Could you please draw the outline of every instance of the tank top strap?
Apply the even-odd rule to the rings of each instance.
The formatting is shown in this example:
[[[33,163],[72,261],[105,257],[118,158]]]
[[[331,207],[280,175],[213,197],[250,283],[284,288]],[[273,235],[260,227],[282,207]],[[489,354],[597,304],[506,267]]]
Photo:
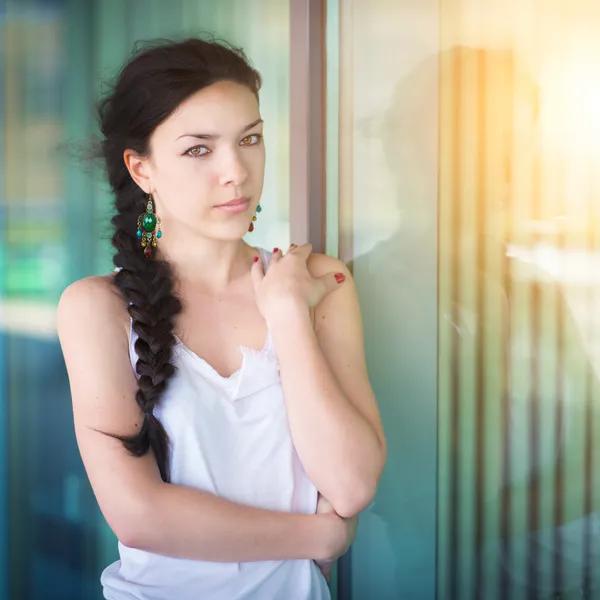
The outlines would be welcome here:
[[[263,264],[265,274],[267,270],[273,253],[261,247],[258,247],[259,255],[260,253],[260,258]]]

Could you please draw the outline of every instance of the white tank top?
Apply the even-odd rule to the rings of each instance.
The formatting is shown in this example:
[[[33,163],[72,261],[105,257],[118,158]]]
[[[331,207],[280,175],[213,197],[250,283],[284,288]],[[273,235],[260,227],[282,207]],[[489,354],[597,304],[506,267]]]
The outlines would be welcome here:
[[[261,351],[241,347],[243,358],[242,367],[230,377],[222,377],[209,364],[178,341],[174,349],[174,363],[177,370],[154,412],[165,428],[171,442],[170,469],[172,483],[196,488],[241,504],[272,510],[311,514],[316,510],[317,490],[304,471],[293,445],[288,423],[278,364],[269,333]],[[221,563],[172,558],[119,545],[120,559],[106,568],[101,577],[105,599],[115,600],[330,600],[330,594],[324,578],[312,560],[297,560],[232,563]],[[133,331],[130,340],[130,357],[133,368],[138,360],[134,348],[136,337]],[[271,254],[260,248],[261,257],[266,268]]]

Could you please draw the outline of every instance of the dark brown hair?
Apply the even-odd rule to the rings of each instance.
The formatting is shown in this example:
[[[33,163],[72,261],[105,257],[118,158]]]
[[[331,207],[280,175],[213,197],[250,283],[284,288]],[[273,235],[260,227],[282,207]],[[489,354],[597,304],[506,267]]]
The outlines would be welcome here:
[[[173,113],[182,102],[198,91],[220,81],[233,81],[246,86],[258,97],[261,81],[260,75],[249,63],[243,52],[222,42],[189,39],[179,42],[157,40],[135,51],[120,73],[108,95],[101,100],[98,111],[102,136],[101,151],[110,185],[115,197],[114,234],[111,241],[115,249],[113,263],[119,269],[114,281],[128,303],[133,329],[138,337],[136,342],[138,386],[136,400],[144,416],[142,425],[136,434],[128,437],[117,436],[132,455],[143,456],[151,449],[155,455],[162,479],[169,482],[169,441],[165,430],[153,411],[175,371],[172,361],[172,352],[175,342],[173,327],[175,318],[182,309],[182,304],[175,294],[170,264],[153,256],[146,258],[137,235],[137,217],[145,210],[146,196],[130,176],[123,159],[124,150],[131,149],[143,156],[148,156],[150,138],[154,130]]]

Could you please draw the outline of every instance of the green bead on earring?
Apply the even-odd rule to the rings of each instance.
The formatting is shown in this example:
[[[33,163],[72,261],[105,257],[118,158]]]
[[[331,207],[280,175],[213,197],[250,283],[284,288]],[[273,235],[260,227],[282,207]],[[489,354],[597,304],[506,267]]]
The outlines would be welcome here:
[[[260,204],[258,204],[256,209],[252,218],[252,222],[250,223],[248,231],[253,233],[254,229],[254,223],[257,219],[257,214],[261,212],[262,208]]]
[[[137,238],[141,240],[141,246],[144,250],[145,257],[150,257],[152,248],[156,248],[158,239],[162,238],[161,221],[154,211],[152,194],[149,194],[147,203],[146,212],[138,216],[137,223]]]

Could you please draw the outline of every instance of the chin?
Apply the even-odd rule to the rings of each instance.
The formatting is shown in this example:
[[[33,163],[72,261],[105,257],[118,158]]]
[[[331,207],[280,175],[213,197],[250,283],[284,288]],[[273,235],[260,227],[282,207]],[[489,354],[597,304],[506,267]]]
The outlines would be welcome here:
[[[236,223],[232,222],[230,223],[222,224],[212,229],[207,235],[212,238],[222,241],[237,241],[242,239],[248,232],[248,224],[244,223]]]

